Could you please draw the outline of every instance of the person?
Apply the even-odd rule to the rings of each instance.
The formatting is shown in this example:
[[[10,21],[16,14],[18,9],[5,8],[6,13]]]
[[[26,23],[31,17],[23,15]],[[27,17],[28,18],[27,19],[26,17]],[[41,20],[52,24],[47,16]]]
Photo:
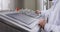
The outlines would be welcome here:
[[[44,16],[48,18],[48,21],[44,19],[45,18],[40,19],[39,24],[41,28],[42,28],[47,32],[60,32],[60,0],[52,0],[54,1],[54,5],[49,9],[46,11],[41,11],[37,10],[36,12],[37,14],[40,13],[44,15],[46,15]]]

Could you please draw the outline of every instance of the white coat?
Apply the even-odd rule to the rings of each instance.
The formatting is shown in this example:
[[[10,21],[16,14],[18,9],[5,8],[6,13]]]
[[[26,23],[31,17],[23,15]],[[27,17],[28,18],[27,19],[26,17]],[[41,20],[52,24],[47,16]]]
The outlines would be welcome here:
[[[56,5],[52,6],[49,10],[45,11],[42,11],[43,14],[46,14],[44,15],[48,17],[48,24],[47,22],[44,28],[45,31],[48,32],[60,32],[60,0],[57,2],[56,1]]]

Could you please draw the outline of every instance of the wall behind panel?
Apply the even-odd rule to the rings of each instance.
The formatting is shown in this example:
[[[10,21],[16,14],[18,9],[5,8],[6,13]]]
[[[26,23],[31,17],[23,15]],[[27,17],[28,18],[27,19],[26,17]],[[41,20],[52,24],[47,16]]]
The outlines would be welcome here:
[[[2,10],[15,10],[16,7],[21,8],[27,8],[35,10],[36,8],[36,2],[35,1],[37,0],[2,0]],[[0,4],[0,6],[1,6],[1,5]],[[1,9],[1,8],[0,7],[0,9]]]
[[[15,0],[10,0],[10,4],[9,2],[8,7],[10,10],[14,10],[15,8]]]
[[[0,2],[1,6],[0,4],[0,10],[11,10],[15,10],[16,7],[22,8],[23,6],[24,1],[22,0],[0,0],[1,4]],[[1,8],[2,8],[3,9],[1,9]]]
[[[12,9],[16,9],[18,7],[19,8],[23,8],[24,6],[23,7],[24,1],[22,0],[13,0],[10,4],[9,8]]]
[[[24,0],[15,0],[15,7],[22,8],[24,8]]]
[[[27,8],[35,10],[36,8],[35,3],[36,5],[35,1],[37,0],[24,0],[24,8]]]
[[[1,0],[0,1],[0,11],[1,9]]]
[[[1,9],[0,10],[7,10],[12,9],[10,10],[14,9],[15,5],[14,7],[14,0],[0,0],[0,7]]]

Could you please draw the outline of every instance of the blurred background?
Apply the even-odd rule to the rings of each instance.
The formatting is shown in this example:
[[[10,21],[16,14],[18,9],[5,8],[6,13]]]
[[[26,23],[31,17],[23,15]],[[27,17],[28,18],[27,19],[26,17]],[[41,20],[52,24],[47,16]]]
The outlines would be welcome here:
[[[19,8],[26,8],[36,10],[45,10],[49,9],[52,5],[52,0],[0,0],[0,10],[14,10],[18,7]]]
[[[10,11],[8,10],[13,11],[11,10],[15,11],[17,9],[15,8],[23,9],[21,8],[25,9],[28,8],[26,9],[38,10],[43,10],[41,11],[48,10],[50,7],[51,9],[52,4],[53,6],[52,0],[0,0],[0,11],[7,11],[5,10]],[[14,28],[0,22],[0,32],[21,32],[19,30],[15,29]],[[1,21],[1,20],[0,19],[0,21]]]

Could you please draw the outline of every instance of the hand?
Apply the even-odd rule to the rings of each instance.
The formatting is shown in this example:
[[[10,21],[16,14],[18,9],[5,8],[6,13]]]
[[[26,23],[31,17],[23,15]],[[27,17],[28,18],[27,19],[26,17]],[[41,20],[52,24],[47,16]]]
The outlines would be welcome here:
[[[36,10],[35,13],[37,14],[41,14],[41,11],[40,10]]]
[[[40,19],[39,24],[40,27],[43,28],[44,28],[45,24],[46,24],[46,20],[44,19]]]

